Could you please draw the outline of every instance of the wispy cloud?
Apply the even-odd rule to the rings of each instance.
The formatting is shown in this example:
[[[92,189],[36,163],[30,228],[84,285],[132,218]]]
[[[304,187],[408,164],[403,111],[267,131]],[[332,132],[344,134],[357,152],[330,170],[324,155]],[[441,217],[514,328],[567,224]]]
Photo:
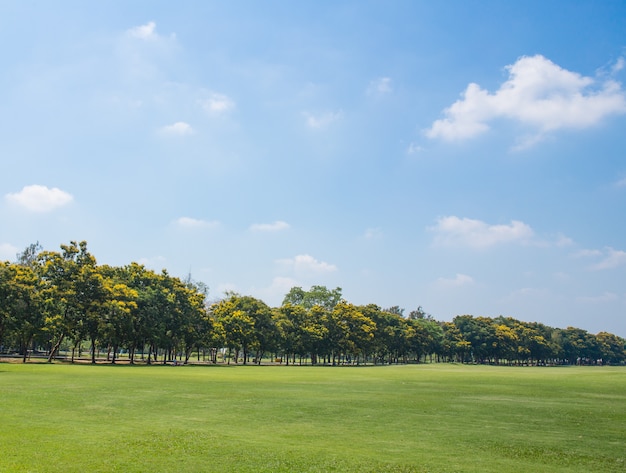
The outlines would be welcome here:
[[[449,140],[458,140],[471,138],[488,130],[490,121],[500,118],[505,118],[527,125],[536,132],[518,143],[518,148],[531,146],[546,133],[562,129],[581,129],[595,125],[609,115],[626,113],[626,96],[620,84],[608,78],[598,85],[596,80],[562,68],[539,54],[531,57],[522,57],[513,64],[506,67],[509,77],[494,94],[482,89],[477,83],[469,83],[461,98],[444,111],[444,118],[437,120],[425,132],[428,137]]]
[[[332,124],[336,122],[341,119],[343,113],[340,109],[339,111],[331,111],[318,114],[314,114],[309,112],[304,112],[303,115],[305,119],[307,126],[312,129],[319,130],[326,129]]]
[[[596,270],[604,270],[616,268],[621,266],[626,265],[626,251],[616,250],[608,246],[603,253],[603,259],[599,262],[591,267],[591,269]]]
[[[474,279],[470,276],[463,274],[457,273],[454,278],[438,278],[435,282],[435,286],[443,288],[455,288],[470,285],[474,283]]]
[[[411,155],[419,153],[422,151],[423,151],[423,147],[412,142],[411,142],[408,147],[406,153],[407,151],[407,154]]]
[[[602,251],[595,249],[582,249],[573,253],[572,256],[576,258],[589,257],[601,256],[602,255]]]
[[[323,261],[319,261],[310,255],[306,254],[302,254],[291,258],[277,260],[277,263],[287,269],[290,269],[296,272],[321,273],[325,273],[337,271],[337,267],[333,264],[328,263]]]
[[[219,226],[219,222],[215,221],[209,221],[187,217],[181,217],[173,222],[178,226],[184,228],[214,228]]]
[[[381,96],[389,94],[393,91],[392,85],[392,81],[390,77],[380,77],[370,82],[367,89],[367,94],[371,96]]]
[[[556,239],[554,244],[558,247],[566,247],[571,246],[575,243],[573,239],[562,234],[559,234]]]
[[[156,22],[151,21],[146,24],[134,27],[127,30],[128,34],[133,37],[144,40],[154,40],[158,38],[158,36],[156,33]]]
[[[598,271],[611,269],[626,265],[626,251],[618,250],[611,247],[606,247],[602,250],[596,249],[583,249],[575,252],[571,256],[575,258],[595,258],[600,260],[588,268],[594,271]]]
[[[287,222],[281,221],[276,221],[272,223],[267,223],[253,224],[250,226],[250,230],[256,232],[275,232],[285,230],[290,228],[290,226]]]
[[[626,66],[626,61],[624,57],[619,57],[616,62],[612,65],[611,70],[611,74],[615,74],[623,70]]]
[[[69,204],[73,199],[72,195],[56,187],[50,188],[40,185],[25,186],[20,192],[6,194],[6,200],[16,204],[30,211],[39,212],[47,212]]]
[[[226,95],[218,93],[212,92],[208,98],[201,101],[202,108],[206,111],[212,114],[220,114],[228,112],[235,108],[235,102],[231,98]]]
[[[623,178],[619,180],[615,183],[616,187],[621,188],[622,188],[626,187],[626,177]]]
[[[173,136],[184,136],[191,135],[195,132],[193,128],[188,123],[180,121],[170,125],[164,126],[160,128],[160,132],[162,135]]]
[[[374,240],[382,238],[383,234],[382,229],[378,227],[373,227],[375,228],[368,228],[366,229],[364,234],[364,238],[370,240]]]
[[[514,220],[508,225],[500,224],[492,225],[479,220],[464,218],[453,216],[438,218],[437,224],[429,229],[435,233],[434,243],[438,245],[449,246],[466,246],[474,248],[485,248],[504,243],[528,243],[534,234],[532,228],[523,222]]]

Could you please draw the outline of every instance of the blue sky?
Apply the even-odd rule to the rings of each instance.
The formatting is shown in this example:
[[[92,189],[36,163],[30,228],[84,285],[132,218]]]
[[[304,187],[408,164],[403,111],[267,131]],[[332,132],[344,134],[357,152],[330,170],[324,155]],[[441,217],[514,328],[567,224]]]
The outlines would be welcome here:
[[[0,1],[0,6],[0,159],[0,259],[14,259],[16,253],[36,240],[51,251],[72,240],[86,240],[100,264],[124,265],[132,261],[182,277],[188,275],[209,285],[213,299],[232,289],[278,306],[291,286],[340,286],[349,302],[416,309],[419,305],[441,321],[462,314],[515,317],[559,327],[576,326],[595,333],[604,330],[626,337],[626,3],[615,1],[477,1],[267,1],[263,2],[161,1]]]

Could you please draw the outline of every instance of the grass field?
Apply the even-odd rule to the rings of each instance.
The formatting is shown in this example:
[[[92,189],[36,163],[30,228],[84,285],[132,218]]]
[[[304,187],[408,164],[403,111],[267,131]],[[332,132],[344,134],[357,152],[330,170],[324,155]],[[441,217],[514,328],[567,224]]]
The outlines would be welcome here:
[[[584,367],[546,368],[440,365],[370,367],[118,366],[84,366],[32,364],[0,364],[0,472],[488,472],[626,472],[626,368]]]

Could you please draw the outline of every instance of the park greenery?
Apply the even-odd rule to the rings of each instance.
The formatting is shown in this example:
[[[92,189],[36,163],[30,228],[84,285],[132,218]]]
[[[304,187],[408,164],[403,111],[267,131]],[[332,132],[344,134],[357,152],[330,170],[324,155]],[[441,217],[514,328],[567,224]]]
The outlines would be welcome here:
[[[626,465],[626,373],[623,367],[589,367],[585,366],[525,367],[440,363],[384,366],[340,367],[308,366],[296,367],[225,365],[187,366],[44,363],[0,363],[0,451],[0,472],[23,473],[186,472],[289,473],[293,472],[412,473],[476,472],[487,473],[622,473]]]
[[[606,332],[594,334],[575,327],[555,328],[536,322],[524,322],[508,316],[490,317],[458,315],[450,322],[438,321],[419,307],[406,315],[398,306],[384,309],[374,304],[355,305],[343,299],[340,288],[328,289],[324,286],[313,286],[308,291],[296,286],[286,294],[281,307],[272,307],[254,297],[229,292],[222,300],[209,301],[207,285],[188,278],[183,280],[165,272],[158,273],[136,263],[120,267],[99,265],[84,242],[61,245],[60,251],[44,251],[39,244],[31,245],[18,255],[15,262],[0,262],[0,353],[21,355],[23,362],[35,353],[52,361],[62,356],[73,361],[85,352],[94,364],[106,357],[107,362],[179,363],[199,362],[235,364],[266,363],[326,365],[399,364],[422,362],[446,362],[541,365],[570,364],[623,364],[626,360],[625,339]]]

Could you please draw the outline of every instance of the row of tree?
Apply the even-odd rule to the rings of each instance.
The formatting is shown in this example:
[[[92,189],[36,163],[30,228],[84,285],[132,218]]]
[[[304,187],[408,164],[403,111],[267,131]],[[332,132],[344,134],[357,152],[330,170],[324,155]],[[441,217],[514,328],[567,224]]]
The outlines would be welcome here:
[[[340,288],[330,290],[323,286],[314,286],[307,291],[295,286],[286,296],[281,306],[272,308],[257,298],[230,293],[222,300],[208,303],[208,289],[204,284],[171,276],[165,271],[157,273],[136,263],[121,267],[98,265],[85,242],[70,242],[57,252],[44,250],[36,243],[19,254],[16,261],[0,263],[0,351],[21,353],[24,362],[32,351],[44,353],[51,362],[63,348],[71,353],[71,361],[86,345],[94,364],[98,353],[106,352],[108,361],[115,363],[122,351],[133,364],[138,354],[145,363],[176,361],[187,363],[193,354],[211,362],[260,363],[263,359],[286,364],[325,364],[398,363],[429,361],[447,362],[550,364],[620,364],[626,361],[625,339],[606,332],[595,334],[573,327],[561,329],[501,316],[494,318],[459,315],[450,322],[439,322],[419,308],[405,316],[399,307],[383,309],[376,305],[357,306],[343,300]]]

